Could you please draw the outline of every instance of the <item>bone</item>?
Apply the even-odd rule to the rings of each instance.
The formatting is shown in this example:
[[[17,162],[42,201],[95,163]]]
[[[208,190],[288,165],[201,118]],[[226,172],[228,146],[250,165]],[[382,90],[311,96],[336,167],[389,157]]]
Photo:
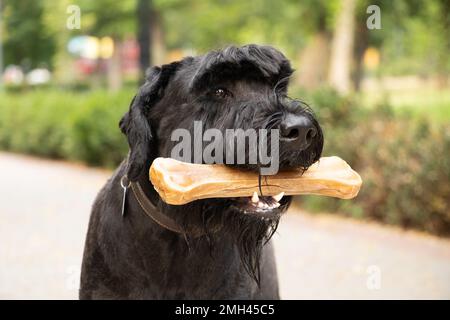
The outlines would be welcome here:
[[[258,180],[258,174],[253,172],[239,170],[218,164],[194,164],[182,162],[169,158],[158,158],[153,161],[150,171],[150,179],[155,189],[166,203],[174,205],[182,205],[200,199],[238,197],[254,197],[254,193],[259,191]],[[264,196],[274,196],[279,197],[281,192],[287,195],[304,195],[308,194],[328,196],[344,199],[350,199],[356,197],[360,189],[362,182],[361,177],[341,158],[334,156],[332,157],[323,157],[317,162],[312,165],[303,173],[302,168],[282,171],[275,175],[262,177],[261,189]]]

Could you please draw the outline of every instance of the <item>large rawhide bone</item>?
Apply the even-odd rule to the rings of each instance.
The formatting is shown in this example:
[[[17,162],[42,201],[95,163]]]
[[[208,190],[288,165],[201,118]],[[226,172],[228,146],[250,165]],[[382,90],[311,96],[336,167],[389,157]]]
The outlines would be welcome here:
[[[195,200],[209,198],[242,197],[251,196],[256,191],[259,195],[258,174],[254,172],[244,171],[217,164],[194,164],[182,162],[169,158],[158,158],[153,161],[150,171],[150,180],[161,197],[166,203],[174,205],[182,205]],[[302,169],[295,169],[287,171],[281,171],[275,175],[262,177],[262,189],[263,195],[276,195],[283,191],[287,195],[294,195],[309,194],[329,196],[345,199],[352,199],[358,194],[362,181],[360,176],[341,158],[335,156],[331,157],[323,157],[311,166],[302,174]]]

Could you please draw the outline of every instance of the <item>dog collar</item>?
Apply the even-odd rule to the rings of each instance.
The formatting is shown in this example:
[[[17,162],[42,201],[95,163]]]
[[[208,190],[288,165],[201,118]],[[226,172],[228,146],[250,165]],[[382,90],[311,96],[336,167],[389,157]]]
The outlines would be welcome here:
[[[182,234],[185,234],[185,231],[172,219],[160,212],[156,207],[149,199],[144,192],[139,182],[131,182],[130,185],[134,195],[137,201],[145,214],[162,227],[174,232]]]

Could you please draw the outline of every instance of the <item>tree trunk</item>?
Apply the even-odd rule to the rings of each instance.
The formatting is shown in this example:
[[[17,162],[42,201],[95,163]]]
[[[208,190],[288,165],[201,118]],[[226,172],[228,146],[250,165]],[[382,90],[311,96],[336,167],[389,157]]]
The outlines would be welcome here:
[[[152,55],[152,64],[156,65],[160,65],[165,63],[165,56],[166,52],[165,48],[164,33],[161,16],[159,12],[153,11],[151,15],[152,31],[151,39],[153,40],[151,45],[152,49],[151,57]]]
[[[306,89],[314,89],[320,86],[326,82],[329,64],[330,46],[330,36],[326,31],[316,33],[308,43],[305,49],[300,52],[299,57],[299,68],[296,80],[297,80],[297,84]]]
[[[368,47],[369,41],[369,37],[368,30],[364,19],[363,21],[365,22],[358,25],[357,31],[355,35],[355,51],[354,49],[355,57],[355,70],[353,76],[353,83],[355,91],[359,91],[361,87],[361,83],[364,76],[364,55]]]
[[[330,67],[328,78],[329,84],[335,88],[339,93],[346,94],[352,90],[351,73],[351,67],[353,59],[353,47],[355,26],[354,17],[356,0],[342,0],[335,27],[334,32],[331,50]]]
[[[445,50],[439,54],[438,61],[439,70],[438,71],[438,88],[443,89],[448,88],[449,79],[448,66],[448,53],[450,50],[450,36],[449,38],[450,30],[450,2],[445,0],[441,0],[440,3],[441,4],[440,9],[440,18],[443,31],[444,36],[442,39]]]
[[[121,43],[118,39],[114,39],[114,45],[113,54],[111,58],[109,59],[107,69],[107,77],[108,89],[111,91],[118,91],[122,87],[123,81],[122,73],[121,56]]]
[[[152,29],[151,18],[152,0],[138,0],[137,2],[136,11],[138,24],[137,27],[137,38],[140,51],[139,64],[140,62],[140,78],[139,80],[140,84],[145,83],[145,72],[150,66],[152,58],[151,55],[151,43]]]
[[[2,17],[3,13],[2,6],[2,0],[0,0],[0,90],[4,89],[3,88],[3,58],[2,35]]]

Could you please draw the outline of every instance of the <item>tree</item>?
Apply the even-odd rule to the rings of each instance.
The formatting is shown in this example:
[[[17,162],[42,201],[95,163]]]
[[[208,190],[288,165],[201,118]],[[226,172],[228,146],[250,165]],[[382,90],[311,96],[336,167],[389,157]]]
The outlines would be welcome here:
[[[445,86],[450,69],[448,54],[450,47],[450,2],[446,0],[425,1],[417,0],[400,1],[382,0],[359,0],[356,12],[355,57],[355,67],[353,78],[356,89],[360,88],[359,83],[363,75],[363,54],[368,47],[374,47],[381,51],[381,62],[378,74],[402,75],[407,74],[418,74],[423,76],[438,75],[441,81],[441,85]],[[367,15],[366,10],[369,5],[377,5],[381,10],[382,29],[368,30],[366,25]]]
[[[136,11],[138,23],[137,24],[137,39],[139,44],[140,50],[140,55],[139,59],[140,67],[140,78],[139,82],[142,83],[144,82],[145,74],[146,70],[149,68],[151,60],[151,50],[150,46],[151,42],[151,24],[150,20],[151,12],[152,0],[137,0]]]
[[[297,0],[286,0],[281,3],[272,0],[236,1],[212,1],[196,0],[184,1],[176,0],[164,1],[155,1],[155,5],[163,14],[164,24],[168,26],[166,39],[168,48],[191,48],[202,52],[232,44],[265,43],[280,47],[289,56],[294,56],[297,52],[297,48],[305,43],[302,15],[303,15],[302,7]]]
[[[343,94],[350,92],[352,88],[351,75],[351,71],[353,59],[353,49],[355,29],[355,16],[356,0],[342,0],[340,9],[336,21],[333,37],[330,60],[330,66],[328,80],[331,86],[333,86],[339,92]]]
[[[297,84],[306,89],[314,89],[326,83],[328,74],[330,50],[332,35],[332,22],[334,14],[334,3],[328,0],[308,0],[303,1],[299,9],[301,13],[300,20],[302,22],[301,27],[306,38],[306,46],[299,48],[298,62],[299,64],[299,71],[296,78]]]
[[[123,0],[119,1],[113,0],[78,0],[77,3],[81,8],[83,19],[83,25],[82,29],[83,33],[87,33],[94,36],[101,37],[109,36],[113,39],[114,47],[113,55],[110,60],[107,73],[108,87],[112,90],[118,90],[122,85],[121,60],[121,43],[125,36],[135,33],[136,28],[135,7],[135,0]]]
[[[90,34],[97,36],[111,36],[114,40],[116,49],[115,54],[112,58],[108,80],[111,89],[115,89],[121,85],[119,83],[121,78],[120,69],[120,57],[117,55],[120,51],[120,41],[127,35],[136,35],[140,50],[140,56],[139,60],[140,68],[140,82],[143,82],[145,71],[154,63],[162,63],[161,52],[165,51],[162,36],[161,15],[157,9],[170,7],[179,2],[180,0],[165,1],[160,1],[155,4],[152,0],[124,0],[120,1],[112,0],[78,0],[84,13],[87,17],[86,20],[90,21],[87,26],[87,29]]]
[[[42,1],[27,1],[5,0],[3,12],[5,32],[4,53],[5,64],[20,64],[26,70],[42,66],[52,68],[53,64],[53,59],[56,49],[54,36],[49,31],[43,20],[43,8]]]

